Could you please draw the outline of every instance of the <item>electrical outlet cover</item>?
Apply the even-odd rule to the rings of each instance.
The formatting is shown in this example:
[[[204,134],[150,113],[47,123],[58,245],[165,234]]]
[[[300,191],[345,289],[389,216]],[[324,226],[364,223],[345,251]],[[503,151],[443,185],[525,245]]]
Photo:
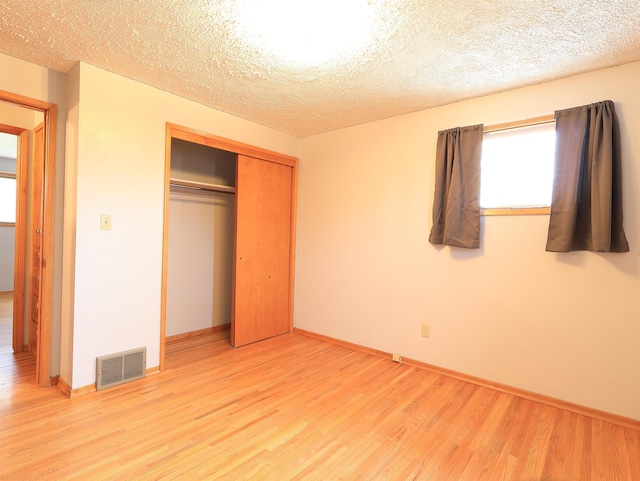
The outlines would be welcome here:
[[[430,336],[430,326],[427,324],[422,324],[422,337],[429,338]]]

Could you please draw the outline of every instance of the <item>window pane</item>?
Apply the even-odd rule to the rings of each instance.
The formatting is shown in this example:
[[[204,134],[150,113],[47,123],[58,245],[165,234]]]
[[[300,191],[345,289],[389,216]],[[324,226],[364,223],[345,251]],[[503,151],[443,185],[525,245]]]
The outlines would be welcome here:
[[[555,149],[555,123],[484,134],[481,173],[481,208],[509,208],[548,207],[551,203]]]
[[[16,179],[0,177],[0,222],[15,223],[16,217]]]
[[[4,132],[0,132],[0,171],[11,172],[15,172],[15,168],[7,168],[7,165],[5,165],[5,161],[9,161],[15,165],[15,160],[17,156],[17,135],[13,134],[9,134]]]

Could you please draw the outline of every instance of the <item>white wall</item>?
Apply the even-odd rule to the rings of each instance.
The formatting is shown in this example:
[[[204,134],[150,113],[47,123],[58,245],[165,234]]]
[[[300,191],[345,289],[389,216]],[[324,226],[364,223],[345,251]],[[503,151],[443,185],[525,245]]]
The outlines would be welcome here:
[[[66,79],[66,121],[64,185],[64,202],[63,261],[61,287],[63,294],[61,309],[60,344],[60,351],[59,376],[71,387],[73,371],[73,345],[75,286],[75,264],[76,229],[77,219],[76,213],[77,195],[78,135],[79,121],[80,65],[76,64],[67,74]]]
[[[15,238],[15,226],[0,226],[0,292],[13,292],[14,276]]]
[[[638,93],[640,62],[302,139],[300,149],[295,320],[296,327],[495,381],[640,420],[640,135],[640,97]],[[599,254],[583,252],[556,254],[544,252],[549,216],[486,217],[482,219],[481,249],[475,251],[437,247],[428,243],[433,199],[435,146],[438,130],[480,123],[487,125],[533,117],[605,99],[614,99],[622,128],[625,228],[632,252],[624,254]],[[421,338],[421,323],[431,324],[431,339]]]
[[[34,126],[35,111],[7,102],[0,102],[0,118],[5,125],[10,125],[16,127],[32,130]],[[2,61],[1,56],[0,61]]]
[[[159,365],[161,280],[163,224],[163,203],[166,121],[289,155],[297,155],[298,140],[290,136],[212,109],[85,64],[80,64],[78,80],[68,97],[78,96],[78,113],[76,123],[72,128],[77,139],[77,159],[71,169],[76,169],[76,192],[75,265],[72,282],[74,289],[72,328],[66,334],[74,338],[63,340],[69,352],[62,352],[63,362],[70,362],[73,371],[63,379],[75,389],[95,382],[95,357],[142,346],[147,346],[147,367]],[[99,228],[100,214],[111,214],[112,230],[103,232]]]
[[[166,335],[171,336],[231,323],[232,278],[235,204],[233,194],[213,193],[208,196],[201,196],[178,194],[171,194],[170,204]]]

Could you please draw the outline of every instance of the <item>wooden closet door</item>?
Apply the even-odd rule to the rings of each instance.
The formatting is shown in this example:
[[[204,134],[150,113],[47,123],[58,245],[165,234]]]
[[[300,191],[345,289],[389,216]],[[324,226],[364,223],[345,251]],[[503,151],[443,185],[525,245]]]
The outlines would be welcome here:
[[[240,346],[287,332],[290,328],[289,305],[292,205],[292,167],[274,162],[239,155],[237,165],[235,277],[233,300],[233,315],[231,333],[231,346]]]

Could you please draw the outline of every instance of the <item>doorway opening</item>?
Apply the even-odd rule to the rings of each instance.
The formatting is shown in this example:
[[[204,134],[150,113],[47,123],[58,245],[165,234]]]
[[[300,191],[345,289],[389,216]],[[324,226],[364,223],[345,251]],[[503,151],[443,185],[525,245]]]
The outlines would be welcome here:
[[[13,354],[23,359],[26,352],[35,357],[36,383],[41,386],[48,386],[56,383],[50,374],[50,343],[53,278],[52,274],[53,244],[55,138],[56,105],[0,90],[0,131],[6,134],[15,135],[17,139],[15,173],[9,172],[0,178],[12,180],[15,174],[15,208],[13,257],[2,262],[8,262],[7,270],[13,274],[11,301],[11,347]],[[0,171],[7,166],[11,162],[7,161],[0,164]],[[8,303],[3,303],[2,310],[6,313]]]
[[[232,288],[234,241],[236,154],[211,147],[179,139],[171,139],[168,245],[168,266],[166,304],[166,341],[170,350],[176,349],[175,343],[179,342],[183,346],[200,342],[192,338],[208,335],[218,340],[229,339],[232,310]]]
[[[16,250],[16,234],[17,226],[21,226],[22,222],[18,215],[17,208],[20,204],[19,195],[21,191],[18,187],[17,182],[19,136],[24,131],[14,127],[0,125],[0,352],[13,351],[14,317],[14,286]],[[21,330],[15,334],[19,337],[22,334]],[[20,327],[24,324],[24,320]]]

